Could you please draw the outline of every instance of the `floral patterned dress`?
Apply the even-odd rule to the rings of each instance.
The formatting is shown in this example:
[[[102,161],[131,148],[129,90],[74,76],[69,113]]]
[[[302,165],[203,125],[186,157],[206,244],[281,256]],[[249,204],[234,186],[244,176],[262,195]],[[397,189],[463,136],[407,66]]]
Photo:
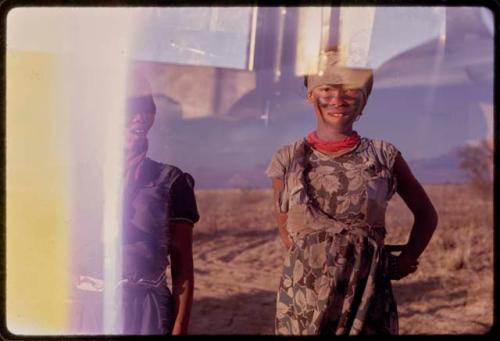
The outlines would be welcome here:
[[[304,139],[283,147],[276,152],[266,172],[269,177],[284,179],[284,188],[280,195],[280,210],[287,215],[287,228],[293,243],[286,256],[277,297],[276,334],[308,335],[327,334],[345,335],[366,334],[398,334],[397,310],[387,269],[387,252],[384,247],[386,206],[396,189],[396,183],[391,169],[399,152],[392,144],[382,141],[362,138],[356,149],[344,155],[333,157],[315,150]]]

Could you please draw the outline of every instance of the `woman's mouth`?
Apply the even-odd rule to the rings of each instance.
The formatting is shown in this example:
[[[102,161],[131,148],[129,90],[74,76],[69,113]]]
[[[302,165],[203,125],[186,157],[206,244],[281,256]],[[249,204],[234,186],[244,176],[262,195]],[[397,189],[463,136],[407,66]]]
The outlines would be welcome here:
[[[330,116],[337,117],[349,116],[350,115],[352,110],[349,106],[345,105],[323,105],[325,106],[321,106],[322,112]]]
[[[137,135],[143,135],[146,131],[146,129],[142,128],[132,128],[134,129],[130,129],[130,132]]]
[[[345,110],[340,110],[336,109],[338,110],[325,110],[326,114],[330,116],[336,117],[340,117],[349,116],[350,114],[350,112]]]

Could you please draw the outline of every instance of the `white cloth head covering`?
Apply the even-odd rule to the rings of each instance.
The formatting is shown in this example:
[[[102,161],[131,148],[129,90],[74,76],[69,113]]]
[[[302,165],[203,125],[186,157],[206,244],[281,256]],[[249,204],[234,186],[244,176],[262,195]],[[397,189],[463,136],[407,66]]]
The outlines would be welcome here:
[[[332,85],[339,84],[343,84],[349,87],[360,89],[364,94],[366,100],[371,92],[373,85],[373,71],[368,68],[352,68],[341,65],[338,50],[331,50],[321,54],[320,59],[320,66],[317,74],[309,75],[307,77],[307,90],[311,91],[318,86],[330,84]]]

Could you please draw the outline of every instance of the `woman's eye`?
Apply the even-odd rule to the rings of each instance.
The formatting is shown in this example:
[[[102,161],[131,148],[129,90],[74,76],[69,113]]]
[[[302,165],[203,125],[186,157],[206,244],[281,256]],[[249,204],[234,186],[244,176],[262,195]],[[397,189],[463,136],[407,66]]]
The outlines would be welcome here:
[[[349,89],[344,92],[346,96],[350,97],[354,97],[353,98],[357,96],[358,95],[358,91],[354,89]]]

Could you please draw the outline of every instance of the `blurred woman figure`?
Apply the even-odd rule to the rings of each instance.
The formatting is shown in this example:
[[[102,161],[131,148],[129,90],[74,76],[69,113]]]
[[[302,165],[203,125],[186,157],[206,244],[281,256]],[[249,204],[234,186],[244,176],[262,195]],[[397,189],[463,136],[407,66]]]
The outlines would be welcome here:
[[[416,270],[418,258],[428,244],[437,224],[437,214],[425,191],[413,175],[398,149],[389,142],[360,137],[352,126],[361,116],[372,88],[373,77],[372,70],[349,68],[340,65],[338,51],[332,50],[323,54],[324,62],[320,73],[306,77],[307,100],[313,107],[318,127],[306,137],[279,149],[274,155],[266,172],[273,182],[276,217],[281,238],[288,251],[285,260],[277,298],[276,333],[300,335],[321,334],[398,334],[398,317],[390,280],[403,278]],[[384,245],[385,229],[385,213],[388,201],[396,191],[414,215],[414,222],[408,241],[399,256],[392,255]]]
[[[135,71],[128,79],[127,108],[127,115],[125,137],[125,159],[123,221],[124,235],[123,254],[123,297],[120,311],[123,315],[123,334],[187,334],[193,295],[193,285],[192,228],[199,219],[193,187],[194,183],[193,177],[174,166],[160,163],[147,158],[148,142],[147,135],[154,122],[156,110],[149,82]],[[172,291],[168,288],[166,279],[169,263],[171,269]]]

